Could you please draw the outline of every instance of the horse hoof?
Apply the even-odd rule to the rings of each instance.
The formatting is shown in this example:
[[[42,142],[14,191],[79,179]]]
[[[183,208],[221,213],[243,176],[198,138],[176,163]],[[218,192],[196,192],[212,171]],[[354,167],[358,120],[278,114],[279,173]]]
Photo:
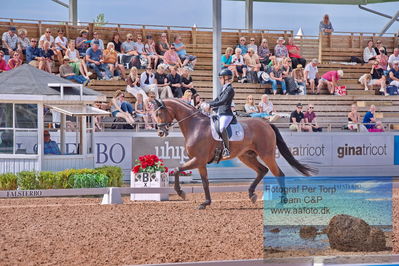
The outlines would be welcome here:
[[[199,210],[203,210],[206,209],[206,205],[202,204],[200,204],[198,208]]]
[[[186,195],[184,191],[180,191],[182,192],[178,195],[183,199],[181,200],[186,200]]]
[[[257,200],[257,195],[255,194],[253,194],[250,199],[252,203],[254,203],[255,204]]]

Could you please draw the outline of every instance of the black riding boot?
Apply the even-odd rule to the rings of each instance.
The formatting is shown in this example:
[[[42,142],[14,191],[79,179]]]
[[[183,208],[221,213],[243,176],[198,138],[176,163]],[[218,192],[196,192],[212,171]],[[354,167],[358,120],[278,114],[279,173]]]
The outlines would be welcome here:
[[[221,135],[222,137],[223,142],[224,146],[224,147],[222,155],[224,159],[230,157],[229,143],[229,139],[227,130],[225,129],[224,129]]]

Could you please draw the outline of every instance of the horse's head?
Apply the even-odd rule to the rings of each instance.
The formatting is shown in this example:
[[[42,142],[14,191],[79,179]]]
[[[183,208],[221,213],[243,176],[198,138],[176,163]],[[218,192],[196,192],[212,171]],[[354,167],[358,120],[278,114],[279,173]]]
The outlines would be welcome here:
[[[174,118],[170,113],[162,100],[155,100],[156,102],[156,107],[155,112],[154,110],[158,131],[158,136],[162,137],[166,137],[169,133],[169,129],[172,124]]]

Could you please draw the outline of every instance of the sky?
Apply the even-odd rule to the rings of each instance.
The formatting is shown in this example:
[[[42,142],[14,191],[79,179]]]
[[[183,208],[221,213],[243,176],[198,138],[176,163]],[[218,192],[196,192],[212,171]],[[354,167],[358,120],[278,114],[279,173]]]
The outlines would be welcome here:
[[[104,13],[107,22],[142,24],[184,26],[194,26],[212,27],[212,0],[78,0],[78,15],[79,21],[90,22],[100,13]],[[357,6],[339,5],[322,5],[302,4],[270,3],[254,2],[254,28],[259,29],[298,30],[301,26],[305,35],[317,35],[319,22],[324,14],[329,14],[334,27],[335,31],[366,32],[380,32],[386,23],[388,19],[360,10]],[[68,9],[50,0],[16,0],[15,2],[3,4],[0,10],[0,17],[7,18],[20,18],[58,20],[68,21]],[[235,28],[245,28],[245,6],[244,1],[232,1],[222,0],[222,27]],[[394,15],[399,9],[399,2],[394,3],[372,4],[367,7],[389,15]],[[395,22],[388,32],[399,32],[399,23]],[[69,0],[62,0],[68,4]]]

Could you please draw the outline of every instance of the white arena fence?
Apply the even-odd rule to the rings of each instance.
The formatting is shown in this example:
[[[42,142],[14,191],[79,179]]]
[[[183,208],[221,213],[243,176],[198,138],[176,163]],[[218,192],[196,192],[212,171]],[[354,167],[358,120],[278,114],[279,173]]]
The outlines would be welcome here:
[[[121,195],[127,195],[136,193],[149,194],[177,194],[173,187],[160,188],[152,187],[144,187],[140,188],[134,187],[108,187],[106,188],[92,188],[70,189],[57,189],[35,190],[8,190],[0,191],[0,198],[12,199],[13,198],[34,198],[57,197],[69,197],[90,196],[103,195],[103,199],[101,204],[123,204]],[[210,191],[214,193],[216,192],[220,193],[233,192],[247,192],[249,188],[249,185],[235,185],[231,186],[210,186]],[[185,186],[181,188],[186,194],[195,193],[203,193],[203,186]],[[259,185],[256,190],[258,191],[263,190],[263,186]]]

